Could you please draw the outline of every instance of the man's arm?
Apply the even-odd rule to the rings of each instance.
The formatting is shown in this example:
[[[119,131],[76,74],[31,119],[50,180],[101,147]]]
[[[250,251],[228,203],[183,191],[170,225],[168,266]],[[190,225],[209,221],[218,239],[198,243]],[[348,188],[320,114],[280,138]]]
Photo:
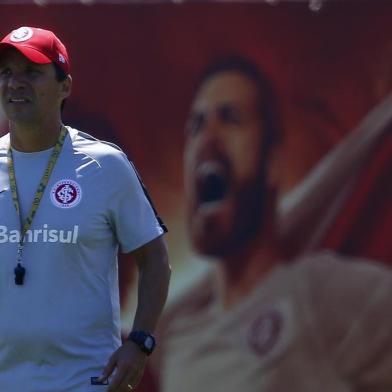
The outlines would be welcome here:
[[[142,330],[152,332],[154,331],[163,308],[166,301],[171,270],[169,263],[166,243],[161,235],[160,237],[131,253],[135,258],[139,273],[138,294],[138,304],[132,330]]]
[[[299,248],[309,247],[309,239],[323,224],[327,225],[329,207],[332,203],[339,202],[339,197],[344,197],[344,190],[347,184],[358,172],[362,165],[371,154],[377,142],[390,128],[392,124],[392,95],[389,95],[368,114],[355,129],[354,129],[316,165],[302,182],[286,195],[282,199],[278,207],[278,227],[284,244],[300,243]],[[300,232],[301,238],[296,237]]]
[[[168,258],[167,247],[164,240],[161,236],[132,252],[138,268],[139,277],[138,282],[138,303],[132,329],[153,333],[156,327],[167,297],[170,274],[170,267]],[[130,386],[134,389],[138,384],[143,374],[147,359],[147,355],[141,351],[139,347],[134,343],[130,341],[126,341],[111,357],[103,372],[102,379],[107,379],[116,368],[116,373],[108,388],[108,392],[128,392],[131,390]]]

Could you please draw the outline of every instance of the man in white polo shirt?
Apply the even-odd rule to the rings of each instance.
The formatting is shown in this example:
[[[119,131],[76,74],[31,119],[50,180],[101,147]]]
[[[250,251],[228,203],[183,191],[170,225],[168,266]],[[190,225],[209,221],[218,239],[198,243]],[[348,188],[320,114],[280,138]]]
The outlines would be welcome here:
[[[134,168],[120,149],[62,124],[61,113],[63,102],[70,94],[72,82],[67,49],[51,31],[30,27],[21,27],[7,35],[0,43],[0,96],[3,110],[9,122],[9,133],[0,138],[0,390],[15,392],[46,392],[129,391],[137,387],[148,357],[155,345],[153,333],[166,299],[170,272],[166,246],[162,236],[166,228],[156,214]],[[129,339],[121,345],[117,260],[119,246],[122,252],[133,254],[139,271],[138,306]]]

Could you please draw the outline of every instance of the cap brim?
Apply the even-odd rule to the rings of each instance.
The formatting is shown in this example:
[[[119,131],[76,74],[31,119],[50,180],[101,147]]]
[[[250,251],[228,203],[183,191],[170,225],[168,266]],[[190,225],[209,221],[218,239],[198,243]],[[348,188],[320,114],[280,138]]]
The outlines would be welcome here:
[[[34,63],[41,64],[47,64],[52,63],[52,60],[40,52],[35,49],[25,45],[14,43],[16,44],[6,43],[0,43],[0,56],[3,51],[8,48],[14,48],[17,50],[28,59]]]

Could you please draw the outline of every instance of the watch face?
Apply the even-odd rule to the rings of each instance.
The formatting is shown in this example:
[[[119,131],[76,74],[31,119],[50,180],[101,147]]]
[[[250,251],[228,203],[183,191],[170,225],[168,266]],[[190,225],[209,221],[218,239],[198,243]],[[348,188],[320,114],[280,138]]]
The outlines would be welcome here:
[[[148,336],[147,336],[144,342],[144,347],[145,345],[146,349],[151,350],[154,348],[154,341],[152,337]]]

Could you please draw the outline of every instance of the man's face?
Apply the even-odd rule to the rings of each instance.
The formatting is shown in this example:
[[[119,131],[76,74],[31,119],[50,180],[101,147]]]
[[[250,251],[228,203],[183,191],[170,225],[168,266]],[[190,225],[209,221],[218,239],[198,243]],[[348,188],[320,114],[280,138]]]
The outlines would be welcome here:
[[[261,146],[262,131],[258,109],[258,102],[257,90],[247,77],[236,71],[227,71],[215,75],[205,81],[197,93],[193,103],[187,125],[187,136],[184,159],[185,169],[185,187],[187,199],[187,213],[191,239],[196,250],[203,254],[214,256],[222,256],[239,247],[260,229],[265,193],[265,180],[262,167]]]
[[[51,64],[36,64],[30,61],[15,49],[10,48],[3,52],[0,59],[0,94],[1,102],[5,115],[11,123],[24,123],[28,124],[41,123],[53,116],[58,116],[62,100],[69,95],[69,89],[63,87],[70,81],[61,82],[57,81],[54,66]]]

